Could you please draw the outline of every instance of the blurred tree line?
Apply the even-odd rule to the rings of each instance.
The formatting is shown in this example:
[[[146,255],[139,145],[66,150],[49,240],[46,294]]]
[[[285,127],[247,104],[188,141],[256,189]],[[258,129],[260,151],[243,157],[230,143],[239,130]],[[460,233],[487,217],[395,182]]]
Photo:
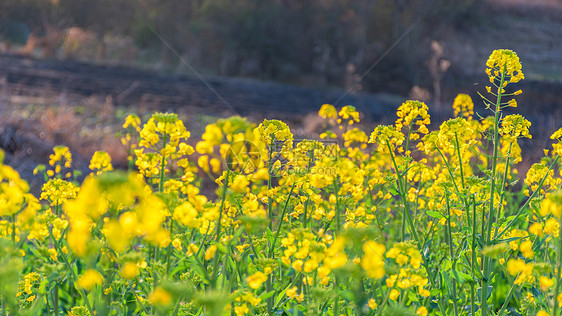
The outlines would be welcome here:
[[[362,82],[363,88],[370,91],[382,90],[403,93],[416,84],[432,81],[424,70],[424,64],[431,54],[430,43],[436,33],[445,28],[460,27],[472,18],[478,0],[238,0],[234,1],[220,0],[1,0],[0,5],[0,37],[15,42],[25,42],[26,33],[44,34],[49,28],[63,30],[72,27],[78,27],[92,32],[101,38],[108,34],[129,37],[139,51],[150,52],[146,55],[171,65],[178,61],[165,47],[153,30],[160,34],[195,67],[209,73],[232,76],[248,76],[314,85],[331,85],[349,88],[377,60],[399,40],[399,43]]]

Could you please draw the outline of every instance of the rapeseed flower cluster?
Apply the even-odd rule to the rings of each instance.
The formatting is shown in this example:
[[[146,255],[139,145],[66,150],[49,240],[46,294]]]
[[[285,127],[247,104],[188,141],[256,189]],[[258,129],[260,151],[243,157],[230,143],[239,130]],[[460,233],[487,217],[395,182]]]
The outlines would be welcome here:
[[[457,117],[460,115],[468,120],[472,120],[472,116],[474,115],[474,104],[472,99],[469,95],[465,94],[459,94],[454,100],[453,104],[454,116]]]
[[[516,53],[510,50],[504,49],[500,50],[495,50],[490,56],[486,64],[486,73],[489,77],[491,83],[493,83],[497,80],[500,80],[503,76],[507,80],[503,82],[516,83],[525,78],[522,70],[522,66]]]

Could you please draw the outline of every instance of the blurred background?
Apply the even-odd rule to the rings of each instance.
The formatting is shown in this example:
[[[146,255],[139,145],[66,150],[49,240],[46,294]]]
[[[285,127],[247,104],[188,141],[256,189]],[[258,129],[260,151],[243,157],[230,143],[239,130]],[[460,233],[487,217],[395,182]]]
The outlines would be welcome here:
[[[322,104],[353,105],[362,113],[366,131],[371,131],[375,123],[391,123],[399,105],[409,97],[423,101],[431,107],[433,126],[452,115],[451,102],[458,93],[470,93],[481,116],[488,116],[477,93],[486,91],[485,61],[494,49],[507,48],[518,52],[526,79],[515,87],[523,90],[517,111],[533,122],[533,142],[524,144],[529,151],[547,146],[547,139],[562,123],[562,0],[271,0],[0,0],[0,147],[7,152],[6,161],[28,176],[37,163],[45,163],[52,145],[68,145],[77,158],[78,166],[84,168],[93,151],[103,149],[111,153],[118,165],[126,165],[126,154],[115,136],[125,115],[132,112],[147,116],[154,111],[172,111],[180,114],[195,137],[201,134],[205,125],[220,117],[244,115],[257,122],[267,118],[279,118],[289,122],[297,136],[313,137],[320,123],[315,114]]]

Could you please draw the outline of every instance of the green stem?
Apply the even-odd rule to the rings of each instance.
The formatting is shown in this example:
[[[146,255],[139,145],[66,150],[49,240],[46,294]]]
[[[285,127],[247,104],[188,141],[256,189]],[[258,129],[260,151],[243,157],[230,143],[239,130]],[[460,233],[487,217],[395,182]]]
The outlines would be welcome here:
[[[334,287],[335,294],[334,301],[333,315],[335,316],[339,316],[339,296],[337,292],[338,284],[338,278],[339,277],[335,276]]]
[[[230,170],[227,169],[226,174],[225,181],[223,185],[223,189],[220,207],[219,210],[219,216],[218,221],[216,225],[216,234],[215,241],[217,244],[220,240],[220,236],[222,216],[224,208],[224,204],[226,197],[226,193],[228,185],[230,173]],[[218,271],[219,255],[215,254],[213,270],[212,279],[211,284],[212,288],[216,288],[217,275]]]
[[[268,187],[268,194],[271,190],[272,186],[271,178],[273,174],[272,164],[272,160],[273,140],[272,141],[268,153],[268,167],[269,171],[268,182],[267,181]],[[272,206],[273,200],[269,193],[268,196],[268,227],[271,232],[273,228],[273,213]],[[274,302],[273,297],[267,298],[267,312],[270,316],[272,311]],[[268,276],[266,283],[266,291],[269,292],[272,290],[272,285],[271,283],[272,277]]]
[[[458,139],[457,133],[455,131],[455,137],[457,153],[459,161],[459,166],[460,170],[461,182],[462,188],[464,191],[465,186],[464,179],[464,175],[462,161],[460,150],[460,145]]]
[[[453,246],[452,234],[451,223],[451,214],[448,193],[446,197],[446,202],[448,214],[447,219],[447,229],[448,233],[449,249],[451,258],[452,266],[453,271],[455,271],[456,260],[454,255]],[[452,286],[453,288],[451,290],[452,294],[453,306],[455,316],[458,316],[457,302],[456,291],[456,281],[453,277],[452,282]]]
[[[271,178],[273,173],[272,166],[272,157],[273,143],[273,139],[269,149],[268,156],[268,166],[269,170],[268,183],[268,192],[271,190],[272,186]],[[269,219],[268,226],[271,231],[273,228],[272,199],[270,195],[268,193],[268,221]]]
[[[169,276],[170,270],[170,263],[172,248],[172,243],[170,242],[167,247],[166,269],[166,276]],[[173,238],[173,233],[174,223],[173,216],[171,217],[170,230],[170,238]]]
[[[64,263],[68,266],[66,267],[71,271],[75,282],[79,279],[78,276],[77,272],[73,269],[57,241],[54,237],[52,233],[52,229],[49,229],[49,234],[52,241],[57,251],[63,259]],[[79,292],[85,302],[86,306],[86,307],[91,315],[92,316],[96,315],[89,301],[86,293],[83,289],[79,289]]]
[[[338,235],[340,231],[341,227],[340,218],[341,213],[340,215],[339,195],[338,190],[339,192],[339,176],[337,176],[335,180],[334,186],[333,191],[334,189],[334,194],[336,198],[335,208],[336,224],[336,235]]]
[[[454,174],[452,173],[452,169],[449,164],[448,161],[442,152],[439,148],[436,148],[438,152],[442,158],[443,162],[444,162],[451,179],[452,182],[456,192],[459,196],[460,199],[462,196],[457,184],[455,180]]]
[[[289,193],[285,202],[276,232],[272,243],[269,250],[269,254],[268,257],[271,258],[273,254],[275,245],[280,233],[288,205],[289,201],[294,189],[296,182],[293,182]]]
[[[409,204],[407,200],[406,193],[404,190],[402,183],[402,177],[398,168],[395,158],[390,146],[387,142],[387,144],[393,164],[397,175],[397,180],[398,184],[399,194],[401,197],[404,204],[406,214],[408,215],[404,220],[409,220],[410,229],[412,234],[418,245],[421,248],[422,245],[419,244],[419,238],[416,231],[411,218],[410,214]]]
[[[386,248],[388,249],[388,248],[385,237],[384,236],[383,227],[375,211],[374,213],[373,211],[373,215],[377,223],[377,227],[379,228],[380,236]],[[369,192],[368,196],[370,201],[370,205],[371,209],[375,206],[374,203],[372,193],[372,188],[368,185],[369,181],[368,179],[367,182]]]
[[[163,187],[165,168],[165,164],[166,162],[165,157],[166,159],[165,155],[162,155],[161,167],[160,178],[159,188],[159,192],[161,192],[163,191]],[[163,147],[161,148],[165,149],[167,140],[167,136],[166,132],[164,132],[163,137]]]
[[[560,288],[561,282],[560,277],[561,271],[560,271],[562,263],[562,225],[559,225],[559,232],[558,251],[557,262],[555,271],[556,275],[556,283],[553,301],[554,299],[554,304],[552,312],[552,316],[556,316],[559,314],[557,313],[558,307],[558,300],[557,300]]]
[[[491,234],[491,229],[494,218],[494,200],[497,161],[498,155],[499,135],[500,106],[503,86],[506,71],[503,68],[501,75],[494,116],[493,148],[491,177],[490,194],[488,214],[486,234],[483,236],[485,245],[489,245]],[[486,257],[484,260],[484,275],[482,279],[481,288],[482,297],[481,295],[482,316],[486,316],[488,313],[487,300],[488,280],[490,276],[490,267],[488,263],[490,259]]]
[[[12,235],[11,233],[12,242],[15,249],[16,247],[16,216],[14,215],[12,215]]]
[[[473,194],[472,199],[473,212],[472,225],[472,242],[471,249],[472,247],[471,254],[471,293],[471,315],[475,315],[476,308],[475,307],[475,266],[477,265],[476,250],[476,208],[475,197]]]
[[[59,292],[58,284],[55,283],[53,291],[53,304],[54,314],[58,316],[59,314],[58,308]]]

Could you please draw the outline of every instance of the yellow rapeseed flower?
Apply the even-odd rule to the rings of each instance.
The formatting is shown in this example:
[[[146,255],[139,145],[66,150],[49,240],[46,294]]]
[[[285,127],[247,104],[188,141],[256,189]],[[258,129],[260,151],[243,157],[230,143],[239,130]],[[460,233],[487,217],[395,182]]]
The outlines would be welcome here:
[[[554,280],[545,276],[541,276],[539,279],[539,283],[541,290],[541,291],[546,292],[554,285]]]
[[[253,289],[257,289],[267,280],[267,276],[262,272],[261,271],[257,271],[257,272],[251,275],[246,278],[246,281],[251,288]]]
[[[426,307],[423,306],[419,307],[416,311],[416,315],[422,316],[426,316],[428,315],[428,311]]]
[[[205,252],[205,254],[204,259],[207,260],[207,261],[213,259],[215,255],[217,250],[217,246],[215,245],[210,245]]]
[[[234,309],[236,316],[241,316],[247,314],[249,312],[249,308],[248,308],[247,304],[244,304],[236,306],[235,305]]]
[[[101,285],[103,281],[103,277],[97,270],[91,269],[89,270],[88,270],[79,278],[77,283],[79,287],[88,291],[92,290],[96,285]]]
[[[524,75],[522,71],[522,66],[516,53],[510,50],[506,49],[501,49],[499,50],[494,50],[486,63],[486,72],[490,78],[490,82],[494,83],[495,80],[499,80],[503,73],[506,77],[506,81],[510,83],[514,83],[518,82],[523,79],[524,79]]]
[[[155,305],[166,306],[168,306],[172,301],[172,295],[167,291],[161,287],[156,287],[153,292],[149,295],[149,301]]]
[[[372,298],[368,301],[368,305],[371,310],[375,310],[378,306],[378,305],[374,299]]]
[[[400,294],[400,291],[396,290],[398,289],[393,289],[390,291],[389,298],[391,300],[396,301],[398,298]]]
[[[458,94],[454,100],[453,105],[454,112],[454,116],[456,117],[460,114],[468,120],[471,120],[474,113],[474,104],[470,96],[466,94]]]
[[[182,244],[180,239],[176,238],[172,241],[172,245],[177,251],[181,251],[182,249]]]
[[[236,193],[242,193],[246,192],[248,187],[249,183],[248,179],[243,175],[236,175],[234,178],[230,187]]]
[[[140,273],[137,263],[130,262],[126,262],[122,267],[120,273],[120,274],[124,279],[131,280],[135,279]]]
[[[338,115],[338,113],[336,109],[333,105],[327,104],[323,104],[325,105],[322,105],[318,113],[319,116],[325,119],[336,119]]]
[[[384,264],[384,253],[386,249],[384,245],[376,243],[375,241],[368,241],[363,244],[363,249],[364,255],[361,260],[361,266],[366,272],[369,278],[381,278],[385,275]]]
[[[49,165],[54,167],[56,165],[63,165],[67,168],[71,167],[72,160],[72,156],[70,151],[68,147],[64,146],[57,146],[53,148],[54,153],[49,156]]]
[[[61,205],[62,204],[69,199],[76,197],[79,190],[73,183],[66,181],[62,179],[57,178],[48,180],[42,187],[42,192],[39,199],[50,201],[50,205],[53,206]]]
[[[103,151],[96,151],[93,155],[90,162],[89,168],[94,171],[95,171],[97,175],[105,171],[109,171],[113,170],[113,167],[111,163],[111,157],[107,152]]]

